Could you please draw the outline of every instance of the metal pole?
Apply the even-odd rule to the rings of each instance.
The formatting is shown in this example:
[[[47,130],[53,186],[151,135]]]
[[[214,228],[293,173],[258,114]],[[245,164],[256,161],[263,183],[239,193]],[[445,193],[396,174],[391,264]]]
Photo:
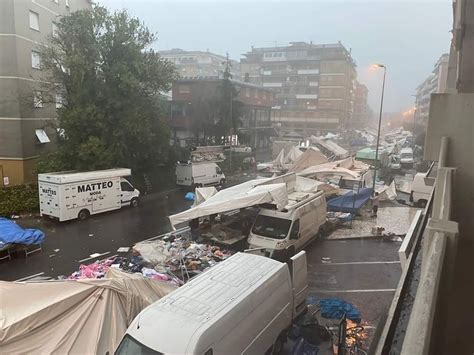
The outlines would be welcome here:
[[[378,127],[376,150],[374,167],[373,186],[373,190],[375,193],[376,176],[377,172],[378,158],[379,143],[380,137],[381,124],[382,116],[383,105],[384,93],[385,82],[386,74],[386,66],[383,66],[384,71],[381,98],[380,109]]]

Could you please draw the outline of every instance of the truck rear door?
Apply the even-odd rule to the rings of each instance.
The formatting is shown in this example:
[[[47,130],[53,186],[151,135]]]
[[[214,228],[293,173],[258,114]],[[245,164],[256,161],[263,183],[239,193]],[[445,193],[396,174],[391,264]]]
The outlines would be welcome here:
[[[292,279],[293,291],[294,307],[293,311],[295,317],[301,313],[305,308],[305,302],[307,295],[308,291],[307,276],[307,266],[306,255],[305,251],[302,251],[290,258],[289,265],[291,275]]]
[[[40,182],[39,187],[39,191],[40,211],[41,215],[46,215],[59,218],[59,186],[54,184],[50,184],[42,182]]]

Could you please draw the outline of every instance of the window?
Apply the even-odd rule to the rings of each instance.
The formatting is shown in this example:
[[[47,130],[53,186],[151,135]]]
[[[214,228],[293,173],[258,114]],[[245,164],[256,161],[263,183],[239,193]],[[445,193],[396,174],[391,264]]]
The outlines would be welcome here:
[[[254,97],[257,98],[259,97],[259,94],[258,89],[255,89],[254,93]]]
[[[222,173],[221,169],[218,167],[216,167],[216,174],[221,175]]]
[[[44,129],[36,129],[35,132],[35,134],[39,142],[39,143],[43,144],[51,142],[47,134]]]
[[[57,36],[58,32],[58,28],[57,24],[53,22],[52,25],[52,36],[55,37]]]
[[[128,182],[124,181],[122,181],[121,184],[121,191],[130,191],[128,192],[134,191],[134,189]]]
[[[32,50],[31,53],[31,64],[32,68],[39,69],[41,69],[41,66],[40,53],[36,51]]]
[[[125,335],[124,339],[123,339],[115,353],[115,354],[120,355],[162,355],[162,353],[147,347],[129,335]]]
[[[33,100],[33,104],[34,108],[43,108],[44,106],[43,98],[42,95],[41,91],[35,91],[34,94]]]
[[[30,28],[38,31],[40,30],[39,25],[39,14],[35,12],[31,11],[29,11],[29,24]]]
[[[188,85],[179,85],[179,93],[190,93],[190,86]],[[185,70],[184,67],[183,69]]]
[[[292,227],[291,230],[290,235],[290,239],[298,239],[299,237],[300,223],[299,219],[294,222]]]
[[[258,215],[255,221],[254,225],[252,229],[252,233],[265,237],[279,239],[285,239],[287,236],[290,228],[291,220],[289,220],[273,217],[262,215]]]
[[[55,98],[55,105],[57,109],[58,107],[58,109],[62,107],[63,107],[63,99],[61,94],[60,93],[56,93]]]

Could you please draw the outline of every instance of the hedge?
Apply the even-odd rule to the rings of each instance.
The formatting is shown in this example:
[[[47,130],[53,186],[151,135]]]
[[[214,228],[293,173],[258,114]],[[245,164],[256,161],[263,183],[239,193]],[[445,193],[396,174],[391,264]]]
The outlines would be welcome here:
[[[38,186],[33,184],[31,185],[22,185],[0,188],[0,216],[10,217],[12,214],[29,213],[38,211],[39,207]]]

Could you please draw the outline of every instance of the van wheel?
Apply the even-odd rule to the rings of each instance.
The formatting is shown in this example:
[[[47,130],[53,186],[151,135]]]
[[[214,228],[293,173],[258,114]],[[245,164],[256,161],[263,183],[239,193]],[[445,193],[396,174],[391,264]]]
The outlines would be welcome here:
[[[84,209],[80,211],[78,215],[78,219],[80,220],[84,220],[88,218],[90,214],[88,210],[86,209]]]
[[[284,346],[286,341],[286,336],[283,331],[278,337],[273,346],[273,349],[272,354],[275,355],[279,355],[283,353]]]
[[[133,207],[137,207],[139,203],[138,199],[136,198],[132,198],[131,203],[130,201],[130,206]]]
[[[419,200],[418,200],[416,204],[419,207],[423,208],[427,205],[427,201],[423,199]]]

